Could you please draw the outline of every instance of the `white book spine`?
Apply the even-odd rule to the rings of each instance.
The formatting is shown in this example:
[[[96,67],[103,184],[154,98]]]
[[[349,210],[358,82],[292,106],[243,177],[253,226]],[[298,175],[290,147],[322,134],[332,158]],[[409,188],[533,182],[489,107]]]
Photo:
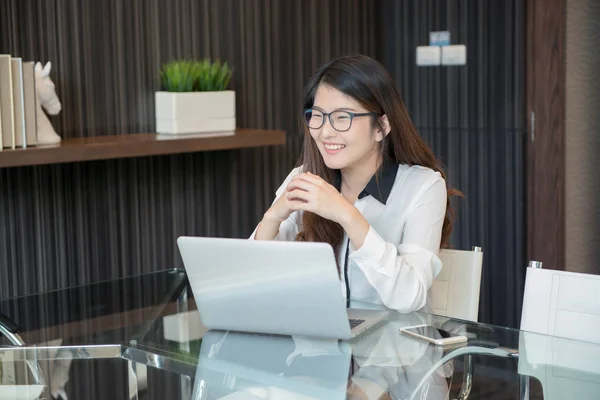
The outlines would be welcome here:
[[[2,107],[0,107],[0,152],[3,148],[3,139],[2,122]]]
[[[23,79],[22,58],[12,58],[11,62],[12,74],[13,96],[14,127],[15,137],[15,147],[26,147],[25,116],[25,110],[23,84]]]
[[[12,85],[11,55],[0,55],[0,106],[2,114],[2,143],[4,148],[14,148],[15,143],[14,126],[13,96]]]
[[[37,143],[37,96],[35,84],[35,79],[34,62],[22,62],[23,78],[24,112],[25,118],[26,146],[35,146]]]

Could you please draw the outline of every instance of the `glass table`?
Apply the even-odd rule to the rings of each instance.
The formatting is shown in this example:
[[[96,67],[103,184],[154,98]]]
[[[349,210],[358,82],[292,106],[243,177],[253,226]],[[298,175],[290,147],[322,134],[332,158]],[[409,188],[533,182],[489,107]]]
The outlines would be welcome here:
[[[600,390],[600,345],[530,333],[502,327],[468,322],[420,312],[408,314],[390,312],[387,320],[349,341],[217,331],[208,331],[202,324],[184,270],[167,270],[159,272],[0,301],[0,399],[69,398],[104,399],[410,399],[502,399],[527,398],[596,399]],[[468,336],[467,345],[442,348],[400,334],[400,327],[428,324]],[[373,305],[353,303],[352,308],[381,308]]]

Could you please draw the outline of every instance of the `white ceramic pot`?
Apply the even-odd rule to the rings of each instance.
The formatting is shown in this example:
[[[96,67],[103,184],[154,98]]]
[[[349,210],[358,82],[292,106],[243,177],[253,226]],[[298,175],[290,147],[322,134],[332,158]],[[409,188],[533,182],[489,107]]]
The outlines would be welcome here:
[[[156,127],[157,133],[162,134],[220,133],[224,135],[234,134],[236,126],[235,109],[235,91],[203,92],[171,92],[157,91],[155,95]]]

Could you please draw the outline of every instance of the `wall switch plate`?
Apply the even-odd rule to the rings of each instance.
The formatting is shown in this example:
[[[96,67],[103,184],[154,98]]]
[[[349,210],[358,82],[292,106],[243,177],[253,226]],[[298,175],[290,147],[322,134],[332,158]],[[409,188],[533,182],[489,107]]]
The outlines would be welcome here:
[[[445,46],[441,48],[441,61],[442,65],[466,65],[466,45],[452,45],[450,46]]]
[[[435,66],[440,65],[440,47],[436,46],[419,46],[416,50],[416,62],[418,66]]]
[[[436,31],[434,32],[430,32],[430,41],[429,45],[432,46],[446,46],[450,45],[450,32],[448,31]]]

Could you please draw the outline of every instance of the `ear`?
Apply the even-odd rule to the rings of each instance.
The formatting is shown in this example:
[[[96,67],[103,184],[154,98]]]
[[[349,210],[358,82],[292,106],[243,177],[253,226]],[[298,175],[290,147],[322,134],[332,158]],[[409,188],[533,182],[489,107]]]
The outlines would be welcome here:
[[[389,133],[391,129],[391,128],[387,115],[383,115],[380,119],[380,123],[382,127],[382,129],[377,128],[376,133],[376,141],[381,142]]]
[[[42,72],[42,66],[40,62],[38,62],[40,61],[36,62],[35,66],[34,69],[35,67],[35,72],[38,73]]]
[[[44,76],[49,76],[51,69],[51,62],[47,62],[45,66],[44,67],[42,73],[43,71]]]

